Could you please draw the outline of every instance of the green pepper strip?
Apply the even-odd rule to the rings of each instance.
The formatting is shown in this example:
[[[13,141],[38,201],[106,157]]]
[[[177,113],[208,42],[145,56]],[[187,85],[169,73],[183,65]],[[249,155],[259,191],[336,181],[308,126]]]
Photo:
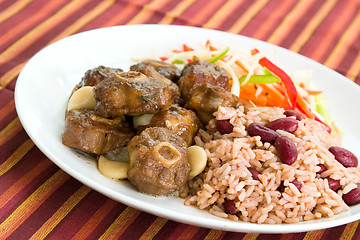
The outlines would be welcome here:
[[[208,60],[210,63],[214,63],[220,59],[224,56],[226,55],[230,48],[228,46],[225,50],[212,58]]]
[[[260,84],[269,84],[277,82],[281,81],[280,80],[278,77],[271,75],[252,75],[247,82],[247,83]],[[246,75],[239,78],[240,85],[241,84],[242,84],[246,78],[248,76]]]
[[[171,63],[176,64],[185,64],[185,62],[179,59],[176,59]]]

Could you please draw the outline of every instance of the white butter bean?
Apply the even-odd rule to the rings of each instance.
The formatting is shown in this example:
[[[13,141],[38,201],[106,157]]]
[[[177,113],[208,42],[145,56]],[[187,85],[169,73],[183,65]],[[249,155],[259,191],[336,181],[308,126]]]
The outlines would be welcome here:
[[[136,128],[140,126],[144,126],[149,124],[150,123],[153,116],[153,114],[141,114],[143,115],[134,116],[133,119],[133,126]]]
[[[103,156],[100,156],[98,160],[98,169],[100,173],[106,177],[113,179],[123,179],[127,178],[127,171],[130,163],[126,162],[116,161],[109,160]]]
[[[207,156],[205,151],[202,147],[198,146],[190,146],[188,149],[188,161],[191,167],[190,173],[189,174],[189,178],[191,179],[202,172],[205,168],[207,163]]]
[[[96,101],[94,95],[94,91],[92,86],[86,86],[80,88],[72,94],[72,95],[69,100],[67,110],[77,109],[84,108],[90,109],[94,109],[96,105]]]

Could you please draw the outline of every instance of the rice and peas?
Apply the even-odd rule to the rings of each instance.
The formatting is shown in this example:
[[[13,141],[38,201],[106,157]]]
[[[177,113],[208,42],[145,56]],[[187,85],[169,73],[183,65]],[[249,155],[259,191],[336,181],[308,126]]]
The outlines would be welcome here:
[[[293,116],[286,116],[284,108],[274,106],[270,107],[257,106],[253,103],[247,106],[242,106],[237,109],[226,107],[220,107],[204,131],[200,130],[195,139],[195,144],[204,148],[208,159],[207,167],[200,175],[190,180],[180,195],[185,198],[185,205],[194,205],[201,209],[208,210],[212,215],[236,221],[240,220],[246,222],[272,224],[293,223],[333,216],[349,209],[342,196],[358,189],[360,181],[360,170],[357,164],[347,168],[335,158],[333,153],[329,151],[330,147],[341,145],[341,137],[336,134],[331,135],[320,122],[309,118],[298,119],[296,131],[292,132],[281,130],[276,131],[278,135],[288,138],[295,145],[297,152],[297,157],[295,162],[291,164],[282,163],[277,150],[272,143],[262,141],[260,136],[250,136],[247,129],[250,124],[257,123],[265,126],[275,120]],[[252,56],[241,53],[251,61],[242,61],[243,65],[247,65],[248,73],[246,80],[248,82],[250,75],[264,71],[257,63],[262,56]],[[225,68],[233,79],[238,73],[229,66],[239,59],[232,58],[227,61],[218,61],[219,65]],[[218,130],[217,122],[226,120],[233,128],[230,133],[221,134]],[[187,53],[174,54],[168,58],[169,63],[180,57],[189,58],[192,54],[197,55],[195,50]],[[240,86],[235,85],[238,81],[233,81],[232,93],[236,94],[240,90]],[[314,111],[317,117],[321,116]]]

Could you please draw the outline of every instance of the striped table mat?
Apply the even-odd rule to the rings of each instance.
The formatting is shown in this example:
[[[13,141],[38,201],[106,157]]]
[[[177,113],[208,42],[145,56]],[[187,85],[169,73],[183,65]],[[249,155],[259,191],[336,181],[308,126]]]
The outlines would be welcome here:
[[[311,58],[337,71],[353,81],[360,83],[360,0],[182,0],[105,0],[101,1],[85,0],[0,0],[0,239],[186,239],[344,239],[360,239],[360,229],[358,221],[330,229],[290,234],[277,234],[235,233],[202,228],[179,223],[139,211],[105,197],[77,181],[60,169],[44,156],[29,138],[22,127],[16,112],[14,102],[14,90],[17,77],[26,62],[38,51],[55,41],[76,33],[96,28],[119,25],[148,23],[185,25],[216,29],[260,39],[286,48]]]

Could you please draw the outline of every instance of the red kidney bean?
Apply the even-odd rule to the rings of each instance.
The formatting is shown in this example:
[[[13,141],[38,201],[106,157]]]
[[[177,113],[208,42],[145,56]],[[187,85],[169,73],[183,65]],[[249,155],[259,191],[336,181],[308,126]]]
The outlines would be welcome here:
[[[234,127],[230,124],[228,120],[217,120],[216,127],[217,125],[217,130],[222,134],[227,134],[232,133]]]
[[[277,189],[278,191],[283,192],[284,192],[285,188],[283,181],[282,180],[278,188]]]
[[[252,123],[247,127],[247,131],[250,136],[260,136],[262,142],[268,142],[272,144],[274,143],[279,134],[273,130],[262,125],[257,123]]]
[[[306,118],[305,117],[302,113],[301,113],[295,110],[294,110],[288,109],[290,110],[286,110],[284,113],[285,116],[290,117],[292,116],[296,118],[296,120],[300,120],[299,121]]]
[[[249,167],[248,169],[252,175],[252,178],[255,180],[259,180],[258,175],[260,174],[256,169]]]
[[[324,178],[328,180],[328,182],[329,188],[334,191],[338,190],[341,186],[340,184],[340,180],[336,180],[329,177]]]
[[[275,120],[266,125],[268,126],[267,127],[275,131],[277,130],[281,130],[286,131],[292,133],[296,131],[298,127],[298,122],[296,119],[292,118],[281,118],[276,120]]]
[[[295,181],[294,179],[291,183],[295,185],[299,191],[301,190],[302,186],[302,184],[295,179]],[[284,192],[284,191],[286,187],[284,185],[283,180],[277,189],[278,191],[283,192]]]
[[[292,183],[296,186],[299,191],[301,190],[302,186],[302,184],[296,180],[294,180],[290,183]]]
[[[345,193],[342,197],[344,201],[347,205],[352,205],[360,203],[360,184],[358,183],[356,188],[352,190],[346,194]]]
[[[293,164],[296,161],[298,154],[296,146],[292,140],[287,137],[283,136],[279,136],[276,140],[274,145],[278,153],[278,155],[281,161],[282,162],[289,165]]]
[[[225,212],[225,213],[232,214],[236,214],[238,211],[235,205],[235,201],[234,200],[224,199],[224,203],[223,204]]]
[[[323,164],[318,164],[317,166],[321,167],[319,168],[321,169],[317,172],[315,173],[320,174],[327,170],[327,167]]]
[[[340,147],[334,146],[333,146],[329,148],[329,151],[334,155],[335,159],[339,162],[345,167],[357,167],[358,165],[358,160],[356,156],[353,153],[346,149]]]

